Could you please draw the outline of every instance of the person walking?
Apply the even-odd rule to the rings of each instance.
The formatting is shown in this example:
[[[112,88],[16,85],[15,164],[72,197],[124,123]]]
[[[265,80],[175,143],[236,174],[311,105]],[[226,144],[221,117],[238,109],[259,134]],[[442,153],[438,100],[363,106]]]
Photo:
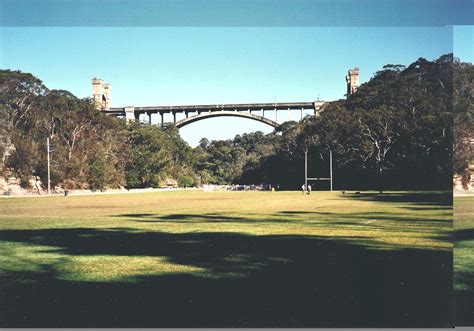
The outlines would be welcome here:
[[[303,183],[302,188],[302,194],[305,194],[305,186]]]
[[[309,183],[308,188],[308,194],[311,194],[311,186]]]

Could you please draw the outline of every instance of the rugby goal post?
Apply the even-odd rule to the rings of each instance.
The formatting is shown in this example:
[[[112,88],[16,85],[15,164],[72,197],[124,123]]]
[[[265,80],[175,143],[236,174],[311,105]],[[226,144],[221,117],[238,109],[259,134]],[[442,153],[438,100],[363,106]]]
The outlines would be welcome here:
[[[308,160],[307,155],[308,153],[306,149],[305,154],[305,189],[307,192],[308,184],[308,180],[320,181],[321,180],[326,180],[330,181],[330,190],[332,193],[333,189],[333,181],[332,156],[332,152],[333,151],[329,150],[329,158],[330,168],[329,166],[330,176],[328,177],[308,177]]]

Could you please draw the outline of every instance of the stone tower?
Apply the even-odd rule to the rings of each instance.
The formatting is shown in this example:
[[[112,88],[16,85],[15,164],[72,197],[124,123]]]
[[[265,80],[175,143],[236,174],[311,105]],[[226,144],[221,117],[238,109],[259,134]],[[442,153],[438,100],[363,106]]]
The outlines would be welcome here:
[[[353,69],[349,69],[347,77],[346,75],[347,89],[347,96],[351,95],[352,93],[356,92],[359,86],[359,69],[360,68],[356,67]]]
[[[111,88],[112,90],[111,84],[105,83],[102,79],[94,78],[92,79],[93,97],[93,98],[96,108],[106,110],[110,108],[111,100],[110,96],[111,94]]]

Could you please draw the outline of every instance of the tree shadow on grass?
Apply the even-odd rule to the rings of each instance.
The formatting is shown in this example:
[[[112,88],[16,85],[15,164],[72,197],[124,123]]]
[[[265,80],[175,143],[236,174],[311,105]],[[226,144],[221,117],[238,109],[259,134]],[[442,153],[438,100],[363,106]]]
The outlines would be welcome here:
[[[470,326],[474,325],[474,270],[469,270],[469,267],[465,266],[463,272],[457,268],[454,269],[454,277],[456,285],[455,288],[455,311],[456,325],[465,326]],[[469,247],[474,247],[474,229],[469,228],[467,229],[462,229],[456,230],[454,234],[455,242],[455,247],[461,243],[464,247],[467,243],[467,248],[463,248],[469,250]],[[456,262],[460,265],[464,265],[465,261],[460,261],[461,257],[457,257]]]
[[[171,221],[188,222],[195,221],[201,223],[201,221],[212,221],[217,223],[230,222],[254,222],[254,220],[245,217],[233,216],[227,216],[215,214],[169,214],[165,215],[147,214],[122,214],[118,217],[135,220],[142,222],[148,222]]]
[[[440,218],[418,218],[411,215],[391,215],[384,212],[346,213],[316,212],[306,211],[281,211],[272,216],[258,219],[258,215],[245,217],[237,216],[226,216],[218,214],[169,214],[165,215],[155,214],[122,214],[117,216],[133,222],[156,223],[162,222],[171,223],[212,223],[242,223],[255,224],[270,223],[279,224],[288,223],[313,224],[317,223],[321,225],[332,226],[336,224],[341,225],[355,225],[359,223],[372,227],[379,226],[376,224],[368,225],[367,221],[376,221],[380,224],[397,223],[401,226],[408,224],[415,225],[426,225],[431,224],[437,226],[438,222],[441,226],[452,226],[452,219]],[[296,215],[304,215],[306,219],[291,218],[287,217]]]
[[[456,242],[467,241],[474,241],[474,229],[472,228],[468,228],[466,229],[459,229],[454,232],[454,238]]]
[[[364,192],[360,194],[345,193],[342,197],[348,199],[367,201],[392,202],[397,203],[413,203],[417,205],[422,205],[416,208],[423,208],[423,205],[431,205],[437,209],[441,206],[452,208],[453,202],[452,192],[407,192],[385,193],[381,194],[377,193],[371,193]]]
[[[164,215],[156,214],[122,214],[117,216],[123,218],[127,221],[131,221],[147,223],[157,223],[161,222],[170,223],[199,223],[203,224],[208,223],[245,223],[252,224],[275,223],[292,223],[301,222],[301,220],[275,217],[260,219],[251,217],[229,216],[218,214],[193,214],[190,213],[186,214],[168,214]]]
[[[452,218],[449,219],[445,218],[440,218],[436,219],[432,218],[421,218],[413,217],[417,214],[411,213],[408,215],[393,215],[386,212],[368,212],[346,213],[317,212],[303,211],[283,211],[278,213],[284,215],[288,214],[293,215],[299,214],[307,216],[316,215],[323,215],[325,219],[338,220],[338,219],[363,220],[369,220],[386,221],[405,222],[414,223],[412,222],[429,223],[439,223],[452,224]]]
[[[236,233],[186,233],[142,232],[131,229],[78,229],[5,230],[0,232],[0,242],[44,246],[47,251],[51,246],[68,257],[91,256],[121,257],[125,256],[164,257],[171,263],[202,268],[206,273],[138,275],[131,281],[67,281],[61,273],[61,261],[38,264],[38,271],[6,270],[0,275],[0,320],[3,327],[383,327],[445,327],[453,325],[452,306],[452,254],[446,251],[410,249],[380,250],[368,244],[364,246],[354,243],[365,238],[334,238],[284,235],[254,236]]]
[[[462,287],[455,286],[455,315],[456,325],[461,326],[470,326],[474,325],[474,274],[471,272],[462,272],[456,271],[455,278],[456,283],[462,284]]]
[[[470,290],[460,289],[455,289],[455,326],[470,326],[474,325],[474,291]]]

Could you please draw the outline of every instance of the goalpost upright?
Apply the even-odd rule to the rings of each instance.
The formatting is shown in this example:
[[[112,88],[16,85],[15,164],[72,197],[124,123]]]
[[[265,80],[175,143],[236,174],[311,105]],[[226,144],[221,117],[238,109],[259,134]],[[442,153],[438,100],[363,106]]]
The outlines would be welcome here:
[[[327,178],[323,177],[317,177],[311,178],[313,177],[308,177],[307,172],[308,165],[307,154],[307,149],[305,152],[305,188],[307,191],[308,186],[307,184],[308,180],[329,180],[330,182],[330,190],[332,193],[333,189],[333,181],[332,156],[332,150],[329,150],[329,158],[330,168],[329,166],[330,177]]]

